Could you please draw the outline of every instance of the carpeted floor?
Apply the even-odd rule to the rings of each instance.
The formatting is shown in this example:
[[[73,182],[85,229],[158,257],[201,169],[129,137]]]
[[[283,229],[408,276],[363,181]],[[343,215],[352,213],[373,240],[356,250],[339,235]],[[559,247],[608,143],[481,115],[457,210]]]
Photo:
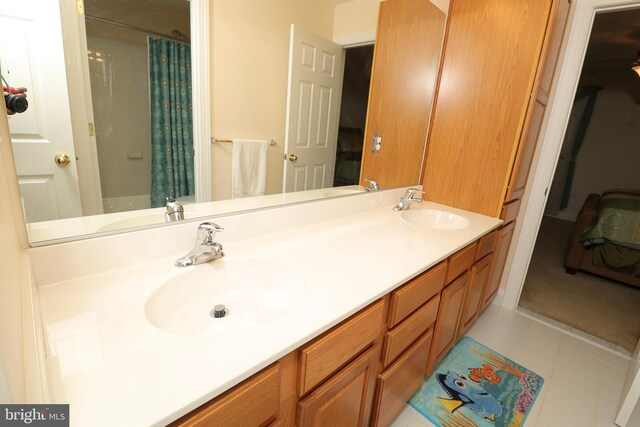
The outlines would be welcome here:
[[[548,317],[625,348],[632,352],[640,337],[640,288],[628,286],[579,271],[575,276],[565,273],[563,263],[565,249],[573,226],[572,222],[544,216],[520,300],[519,306]]]

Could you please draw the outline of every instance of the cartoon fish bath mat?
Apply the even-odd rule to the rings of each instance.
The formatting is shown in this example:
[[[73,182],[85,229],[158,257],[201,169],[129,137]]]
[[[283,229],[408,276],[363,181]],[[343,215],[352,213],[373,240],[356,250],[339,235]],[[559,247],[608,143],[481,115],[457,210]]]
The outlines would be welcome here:
[[[436,426],[467,427],[473,426],[510,427],[522,426],[542,387],[544,381],[542,377],[468,337],[464,337],[450,352],[410,400],[409,404]]]

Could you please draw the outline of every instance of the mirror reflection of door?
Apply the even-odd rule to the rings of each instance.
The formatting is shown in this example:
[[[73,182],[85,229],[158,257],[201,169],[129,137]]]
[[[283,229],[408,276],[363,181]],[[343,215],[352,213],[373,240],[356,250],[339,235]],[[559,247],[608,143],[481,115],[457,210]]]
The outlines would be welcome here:
[[[35,5],[25,5],[20,2],[1,2],[0,7],[0,62],[2,74],[11,86],[27,88],[29,107],[26,112],[10,116],[9,124],[19,184],[27,222],[43,221],[82,215],[74,139],[67,84],[63,38],[60,26],[60,10],[55,2],[41,0]],[[55,163],[56,155],[60,158],[60,164]]]
[[[346,48],[293,25],[291,31],[284,162],[283,192],[311,190],[358,184],[362,151],[362,144],[367,107],[373,54],[373,44],[350,48]]]
[[[3,72],[12,86],[27,86],[30,107],[24,114],[12,116],[10,123],[14,152],[27,223],[162,206],[168,195],[190,201],[195,195],[191,109],[191,82],[189,32],[189,3],[185,1],[153,2],[154,13],[148,13],[149,2],[130,2],[123,0],[92,0],[84,2],[84,10],[76,10],[75,2],[37,0],[37,7],[22,5],[18,2],[3,2],[1,12],[3,35],[1,42]],[[70,160],[56,163],[56,157]]]
[[[341,46],[291,24],[288,95],[286,119],[284,179],[283,192],[310,190],[325,188],[332,186],[336,148],[341,86],[344,66],[344,50]]]

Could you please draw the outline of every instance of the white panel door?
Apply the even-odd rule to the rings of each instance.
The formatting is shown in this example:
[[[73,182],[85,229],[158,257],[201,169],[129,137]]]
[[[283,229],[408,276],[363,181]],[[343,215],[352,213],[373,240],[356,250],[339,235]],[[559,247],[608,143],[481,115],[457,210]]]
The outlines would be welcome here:
[[[19,184],[24,205],[27,222],[32,222],[82,216],[72,132],[59,5],[58,1],[48,0],[1,0],[0,5],[0,64],[3,74],[12,86],[23,86],[28,88],[29,109],[24,113],[10,116],[9,124]],[[71,160],[67,166],[57,165],[54,157],[58,154],[66,154]]]
[[[639,341],[630,362],[621,400],[620,402],[619,409],[615,422],[619,427],[625,427],[635,407],[640,399],[640,341]]]
[[[285,140],[285,161],[283,185],[283,192],[298,191],[332,187],[334,175],[342,84],[344,68],[344,48],[312,33],[307,32],[291,25],[289,76]]]

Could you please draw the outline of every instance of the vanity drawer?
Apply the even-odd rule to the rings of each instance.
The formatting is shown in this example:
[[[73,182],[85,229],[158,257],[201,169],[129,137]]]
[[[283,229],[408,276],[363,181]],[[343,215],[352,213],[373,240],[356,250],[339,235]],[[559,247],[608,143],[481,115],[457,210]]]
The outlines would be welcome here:
[[[464,272],[470,268],[474,261],[477,246],[477,242],[475,242],[454,254],[449,259],[448,267],[446,277],[446,283],[449,284]]]
[[[300,351],[300,372],[297,389],[298,395],[301,396],[313,388],[356,356],[380,336],[383,322],[384,306],[384,301],[380,300],[358,314],[344,322],[311,343],[302,347]]]
[[[521,203],[521,199],[519,199],[503,205],[500,217],[504,222],[503,226],[508,224],[516,219],[518,214]]]
[[[275,419],[280,408],[280,365],[276,363],[248,379],[219,397],[193,411],[182,418],[172,423],[169,427],[190,427],[246,425],[248,418],[255,425],[264,425]]]
[[[438,310],[440,299],[440,295],[436,295],[427,303],[403,321],[397,326],[385,334],[382,357],[383,365],[385,367],[395,360],[400,354],[428,329],[432,327],[435,322]]]
[[[493,252],[497,238],[498,232],[499,231],[495,230],[490,233],[484,236],[479,240],[475,257],[475,262],[481,259],[490,253]]]
[[[446,272],[447,262],[444,261],[413,279],[406,284],[391,293],[389,313],[387,325],[392,328],[416,309],[442,290]]]

